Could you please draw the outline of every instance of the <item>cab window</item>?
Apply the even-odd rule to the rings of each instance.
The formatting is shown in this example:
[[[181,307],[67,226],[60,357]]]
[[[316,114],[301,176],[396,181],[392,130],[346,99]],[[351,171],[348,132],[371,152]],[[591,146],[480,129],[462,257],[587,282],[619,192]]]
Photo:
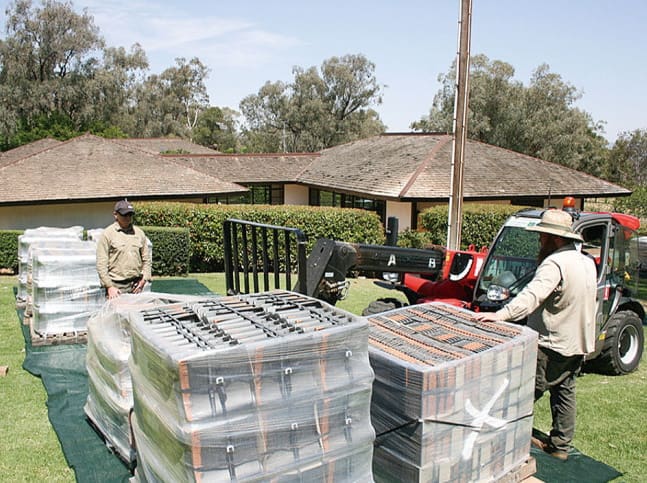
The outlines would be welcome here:
[[[607,241],[607,224],[599,224],[597,225],[585,227],[581,232],[584,241],[582,247],[582,252],[593,258],[596,264],[598,279],[602,275],[606,261],[603,258]]]

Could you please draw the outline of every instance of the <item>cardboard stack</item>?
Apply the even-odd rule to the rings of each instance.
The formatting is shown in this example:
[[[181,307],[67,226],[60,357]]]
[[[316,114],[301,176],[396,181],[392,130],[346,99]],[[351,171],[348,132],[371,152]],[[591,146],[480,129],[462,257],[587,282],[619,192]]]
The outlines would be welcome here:
[[[291,292],[276,291],[257,294],[214,298],[181,307],[161,308],[131,314],[132,352],[130,364],[134,397],[133,431],[137,448],[138,463],[134,478],[138,481],[360,481],[370,481],[374,433],[370,423],[370,401],[373,376],[368,359],[366,320],[355,317],[315,299]]]
[[[83,410],[95,427],[103,436],[107,445],[115,451],[125,462],[132,464],[136,459],[131,437],[130,416],[133,406],[132,383],[128,364],[131,348],[129,314],[163,305],[170,310],[197,298],[192,296],[156,293],[134,295],[126,294],[105,303],[101,310],[95,313],[88,321],[88,329],[86,363],[88,375],[88,397]]]
[[[480,323],[475,321],[470,312],[440,303],[433,303],[407,307],[371,317],[369,321],[369,349],[371,364],[375,374],[371,412],[373,425],[377,434],[373,469],[376,481],[495,481],[521,466],[529,457],[533,405],[536,356],[536,333],[526,327],[503,323]]]

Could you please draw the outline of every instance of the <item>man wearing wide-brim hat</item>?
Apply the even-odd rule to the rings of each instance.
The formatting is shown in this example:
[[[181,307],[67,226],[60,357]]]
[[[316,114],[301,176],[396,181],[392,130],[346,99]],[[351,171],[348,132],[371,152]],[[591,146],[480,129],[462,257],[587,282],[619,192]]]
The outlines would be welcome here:
[[[585,355],[595,350],[595,328],[597,275],[594,261],[579,251],[574,243],[583,239],[571,230],[572,219],[570,214],[562,210],[550,209],[544,212],[539,223],[526,229],[540,233],[540,246],[539,265],[532,280],[514,299],[497,312],[476,314],[480,321],[506,320],[515,321],[528,317],[528,326],[538,332],[538,353],[535,392],[535,401],[549,390],[552,419],[552,429],[547,442],[533,438],[533,444],[559,459],[566,460],[574,434],[576,413],[575,382]]]
[[[120,200],[115,205],[113,214],[115,222],[104,230],[97,244],[97,257],[96,266],[101,283],[106,289],[107,298],[112,299],[123,293],[140,293],[151,279],[151,259],[148,248],[148,242],[144,233],[141,229],[133,225],[134,208],[128,200]]]

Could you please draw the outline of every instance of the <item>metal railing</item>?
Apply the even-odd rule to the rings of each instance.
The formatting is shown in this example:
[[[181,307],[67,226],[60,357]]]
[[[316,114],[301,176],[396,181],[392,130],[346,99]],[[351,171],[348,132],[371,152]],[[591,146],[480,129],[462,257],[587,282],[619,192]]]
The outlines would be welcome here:
[[[253,293],[281,288],[281,273],[285,273],[285,288],[292,287],[292,278],[296,270],[297,282],[292,291],[306,294],[307,280],[306,247],[307,237],[300,229],[270,225],[236,219],[229,219],[224,222],[224,259],[227,294]],[[262,291],[260,282],[262,274]]]

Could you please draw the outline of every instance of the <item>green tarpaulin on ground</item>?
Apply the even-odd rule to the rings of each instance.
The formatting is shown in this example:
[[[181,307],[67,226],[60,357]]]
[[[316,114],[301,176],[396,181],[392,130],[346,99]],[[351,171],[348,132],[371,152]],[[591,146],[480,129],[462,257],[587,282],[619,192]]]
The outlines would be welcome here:
[[[540,480],[547,482],[562,482],[603,483],[608,482],[622,475],[622,473],[607,465],[583,454],[576,449],[572,449],[569,453],[569,459],[566,461],[560,461],[536,448],[531,447],[531,456],[536,459],[537,472],[534,476]]]
[[[115,454],[110,451],[101,438],[88,422],[83,409],[88,393],[87,371],[85,367],[86,351],[86,344],[42,346],[32,346],[28,326],[22,325],[26,343],[26,354],[23,366],[30,373],[41,378],[47,394],[48,416],[61,444],[64,455],[69,466],[74,469],[77,481],[85,483],[97,482],[118,482],[127,481],[132,475],[129,469]],[[201,295],[212,293],[204,285],[194,279],[166,279],[153,281],[152,291],[164,293]],[[21,322],[23,314],[19,311]]]
[[[132,475],[130,469],[105,445],[102,439],[87,421],[83,408],[88,394],[87,372],[85,366],[86,344],[44,346],[32,347],[28,326],[22,326],[26,342],[26,355],[23,367],[32,374],[41,378],[47,393],[48,416],[59,439],[68,465],[75,471],[77,481],[85,483],[100,482],[126,482]],[[613,468],[575,450],[566,462],[560,461],[532,447],[531,454],[536,459],[537,472],[534,476],[545,482],[607,482],[622,475]],[[212,293],[203,284],[193,279],[154,280],[152,288],[155,292],[202,295]],[[22,322],[22,311],[18,311]]]

